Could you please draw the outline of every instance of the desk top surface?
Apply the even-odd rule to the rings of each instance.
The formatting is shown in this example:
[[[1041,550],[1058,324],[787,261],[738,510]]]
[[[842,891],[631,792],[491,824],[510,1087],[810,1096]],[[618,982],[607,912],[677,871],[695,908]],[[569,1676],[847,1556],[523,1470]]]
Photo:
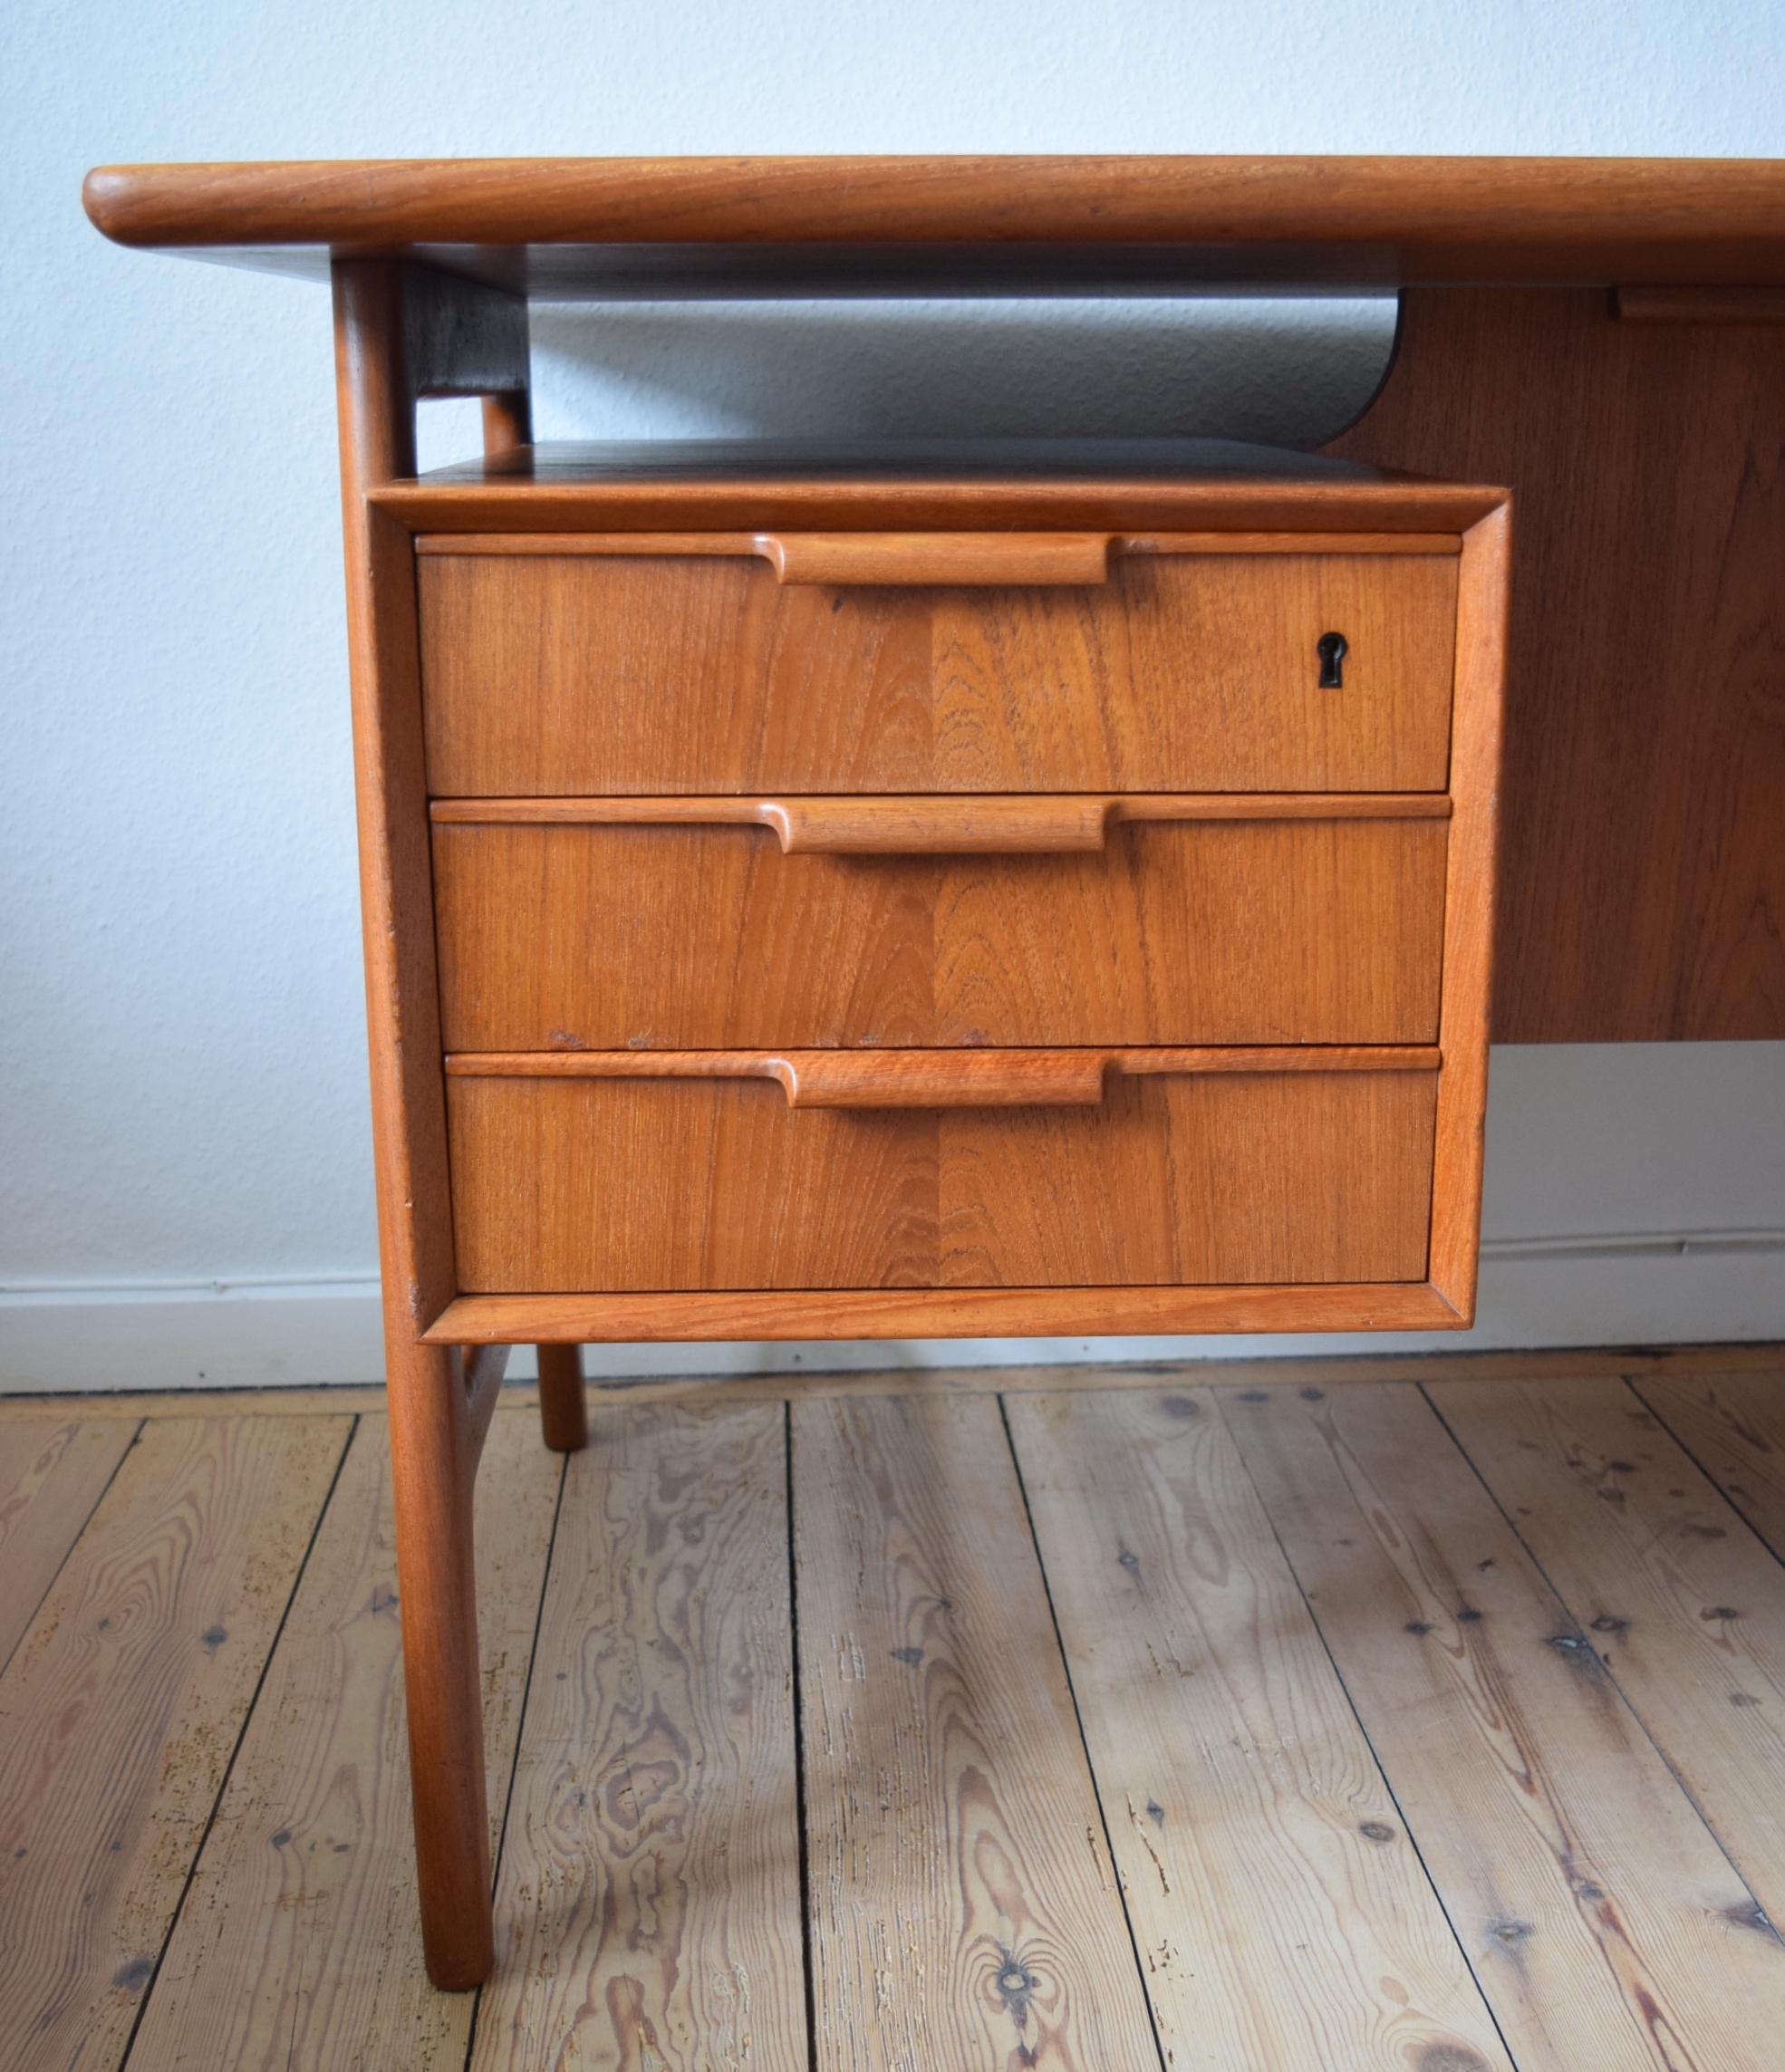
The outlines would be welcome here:
[[[105,235],[121,243],[321,278],[332,255],[401,255],[546,301],[730,294],[1168,292],[1199,286],[1384,287],[1423,282],[1785,286],[1785,160],[1489,158],[979,157],[449,159],[180,164],[97,168],[86,180],[86,210]]]

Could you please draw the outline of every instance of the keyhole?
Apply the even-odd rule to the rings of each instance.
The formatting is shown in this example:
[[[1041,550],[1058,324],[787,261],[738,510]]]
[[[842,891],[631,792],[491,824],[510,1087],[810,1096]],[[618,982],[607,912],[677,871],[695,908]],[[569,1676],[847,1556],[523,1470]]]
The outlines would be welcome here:
[[[1342,665],[1348,650],[1348,642],[1342,633],[1329,631],[1321,636],[1316,645],[1321,666],[1317,687],[1324,689],[1343,689]]]

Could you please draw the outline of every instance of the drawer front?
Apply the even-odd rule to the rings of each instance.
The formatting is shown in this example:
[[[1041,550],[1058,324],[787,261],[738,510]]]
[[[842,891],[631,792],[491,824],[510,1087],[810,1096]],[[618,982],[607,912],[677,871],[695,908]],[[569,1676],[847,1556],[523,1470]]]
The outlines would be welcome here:
[[[449,1075],[449,1109],[458,1282],[465,1294],[717,1289],[931,1288],[1420,1281],[1426,1272],[1437,1073],[1431,1069],[1173,1070],[1131,1051],[1086,1094],[1071,1053],[1043,1061],[1065,1075],[1032,1105],[797,1106],[772,1078],[705,1076],[721,1067],[710,1057],[680,1061],[702,1077]],[[995,1054],[978,1054],[970,1064],[994,1075],[1004,1068]],[[884,1061],[854,1057],[831,1062],[858,1072]],[[727,1061],[724,1069],[764,1070],[760,1061]]]
[[[1125,800],[1047,801],[1001,831],[988,802],[919,802],[890,828],[834,805],[812,839],[843,846],[784,853],[774,823],[800,840],[800,806],[757,802],[757,821],[436,822],[433,842],[445,1046],[453,1052],[757,1046],[1432,1043],[1437,1035],[1447,826],[1421,801],[1403,819],[1199,817],[1220,801]],[[1015,843],[1016,853],[909,853],[900,846],[975,836]],[[664,813],[723,812],[715,802],[650,802]],[[852,853],[853,841],[892,846]]]
[[[1447,780],[1458,561],[1439,553],[1118,553],[1105,581],[1028,585],[783,582],[765,559],[737,554],[457,551],[445,536],[425,542],[419,565],[429,784],[436,796],[792,792],[1442,790]],[[1340,688],[1322,688],[1318,642],[1330,631],[1345,636]]]

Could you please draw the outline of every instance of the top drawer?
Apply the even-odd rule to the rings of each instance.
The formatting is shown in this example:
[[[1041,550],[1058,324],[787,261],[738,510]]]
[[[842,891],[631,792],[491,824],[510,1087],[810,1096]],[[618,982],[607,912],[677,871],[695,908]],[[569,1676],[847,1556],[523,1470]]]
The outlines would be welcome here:
[[[1458,560],[1446,553],[1347,551],[1342,535],[1305,551],[1250,551],[1211,536],[1125,543],[1100,579],[1048,537],[1002,537],[985,554],[1000,581],[963,558],[964,583],[904,580],[925,570],[922,543],[862,535],[828,555],[797,541],[647,541],[618,535],[468,541],[440,535],[420,542],[420,602],[429,791],[438,796],[756,792],[1144,791],[1442,791],[1447,781]],[[1344,636],[1340,688],[1322,687],[1321,639]]]

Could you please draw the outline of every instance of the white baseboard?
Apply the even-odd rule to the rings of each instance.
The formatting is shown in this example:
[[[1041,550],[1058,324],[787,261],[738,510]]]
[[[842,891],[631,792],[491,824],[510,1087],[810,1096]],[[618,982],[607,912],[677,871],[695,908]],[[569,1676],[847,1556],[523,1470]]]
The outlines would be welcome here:
[[[1785,1340],[1785,1229],[1630,1232],[1489,1239],[1483,1249],[1480,1320],[1468,1334],[1380,1334],[1292,1336],[627,1344],[589,1347],[587,1369],[598,1376],[1137,1360]],[[299,1385],[372,1381],[381,1373],[377,1284],[371,1277],[327,1280],[63,1286],[0,1289],[0,1393]],[[530,1355],[520,1354],[514,1373],[530,1372]]]

